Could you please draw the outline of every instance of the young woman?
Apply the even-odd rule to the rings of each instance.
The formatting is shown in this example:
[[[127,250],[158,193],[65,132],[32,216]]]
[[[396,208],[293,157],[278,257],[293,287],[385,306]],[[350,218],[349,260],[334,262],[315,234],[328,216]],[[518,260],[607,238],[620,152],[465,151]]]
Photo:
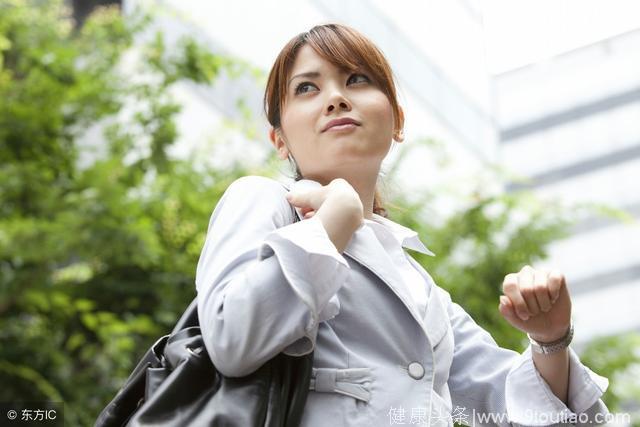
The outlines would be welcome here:
[[[313,184],[288,192],[281,183],[265,177],[245,176],[231,184],[213,212],[197,271],[200,324],[209,354],[217,368],[228,377],[247,375],[280,352],[298,356],[314,351],[313,375],[302,426],[452,425],[453,421],[471,425],[556,425],[564,421],[580,425],[604,420],[608,410],[600,399],[609,382],[582,365],[569,345],[572,335],[570,298],[563,274],[526,267],[505,277],[498,310],[512,326],[530,335],[532,345],[522,354],[499,347],[488,333],[477,325],[404,249],[431,254],[414,231],[387,219],[376,189],[380,167],[393,141],[403,141],[403,112],[397,101],[391,69],[382,53],[363,35],[345,25],[319,25],[293,38],[278,55],[269,77],[265,95],[265,110],[272,129],[269,136],[280,158],[294,163],[297,182]],[[297,208],[303,219],[295,223],[292,206]]]

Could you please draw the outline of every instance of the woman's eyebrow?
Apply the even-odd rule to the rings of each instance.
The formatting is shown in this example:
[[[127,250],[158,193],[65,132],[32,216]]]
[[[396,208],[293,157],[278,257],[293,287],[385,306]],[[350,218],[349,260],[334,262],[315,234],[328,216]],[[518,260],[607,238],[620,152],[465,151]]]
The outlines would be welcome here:
[[[290,85],[292,81],[296,78],[303,77],[312,78],[316,78],[320,76],[320,72],[316,71],[312,71],[308,72],[302,73],[294,76],[290,79],[288,85]]]

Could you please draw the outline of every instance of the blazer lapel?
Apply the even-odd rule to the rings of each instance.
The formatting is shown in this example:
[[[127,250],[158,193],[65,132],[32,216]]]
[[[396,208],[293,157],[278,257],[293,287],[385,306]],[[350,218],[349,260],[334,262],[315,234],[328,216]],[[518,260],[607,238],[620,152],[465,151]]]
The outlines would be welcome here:
[[[396,268],[389,268],[393,263],[385,250],[378,241],[373,231],[368,227],[360,227],[353,235],[344,253],[368,269],[381,279],[394,293],[401,301],[417,322],[424,328],[424,322],[414,303],[408,289],[402,280],[401,276]],[[367,236],[362,234],[367,232]]]

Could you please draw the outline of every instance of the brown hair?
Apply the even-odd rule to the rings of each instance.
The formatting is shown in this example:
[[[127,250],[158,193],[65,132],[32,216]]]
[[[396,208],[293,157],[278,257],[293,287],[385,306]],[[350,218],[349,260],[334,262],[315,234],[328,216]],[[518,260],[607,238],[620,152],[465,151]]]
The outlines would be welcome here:
[[[276,129],[281,128],[281,112],[286,98],[287,84],[295,59],[300,48],[307,44],[319,55],[340,69],[351,72],[364,68],[372,77],[390,101],[394,115],[394,127],[396,131],[401,130],[403,125],[391,68],[383,54],[368,38],[352,28],[338,24],[326,24],[313,27],[309,32],[300,33],[286,44],[277,57],[269,75],[264,97],[264,104],[265,112],[268,122]],[[387,217],[387,213],[381,202],[380,191],[376,189],[374,197],[373,213]],[[297,166],[295,181],[303,178]]]

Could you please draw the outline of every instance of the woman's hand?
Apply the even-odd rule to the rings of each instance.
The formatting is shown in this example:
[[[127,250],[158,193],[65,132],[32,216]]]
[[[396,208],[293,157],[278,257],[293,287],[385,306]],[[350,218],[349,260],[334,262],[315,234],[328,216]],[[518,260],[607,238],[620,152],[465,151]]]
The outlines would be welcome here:
[[[350,240],[353,233],[363,223],[363,206],[359,195],[345,179],[338,178],[333,180],[327,185],[305,191],[293,191],[287,194],[287,200],[295,207],[300,208],[304,219],[318,216],[329,236],[339,252],[342,253]]]
[[[500,296],[499,311],[508,322],[517,329],[529,334],[534,340],[542,342],[551,342],[562,338],[569,328],[571,319],[571,302],[564,275],[557,271],[537,270],[527,265],[518,272],[506,275],[503,284],[503,291],[504,295]]]
[[[352,215],[357,217],[358,213],[362,214],[363,209],[361,201],[357,193],[349,183],[349,182],[341,178],[336,178],[327,185],[323,186],[315,182],[310,182],[310,184],[317,184],[316,188],[300,190],[293,190],[287,194],[287,200],[294,206],[300,208],[304,218],[310,218],[321,208],[327,199],[331,198],[330,204],[337,202],[336,209],[340,210],[346,216]]]

